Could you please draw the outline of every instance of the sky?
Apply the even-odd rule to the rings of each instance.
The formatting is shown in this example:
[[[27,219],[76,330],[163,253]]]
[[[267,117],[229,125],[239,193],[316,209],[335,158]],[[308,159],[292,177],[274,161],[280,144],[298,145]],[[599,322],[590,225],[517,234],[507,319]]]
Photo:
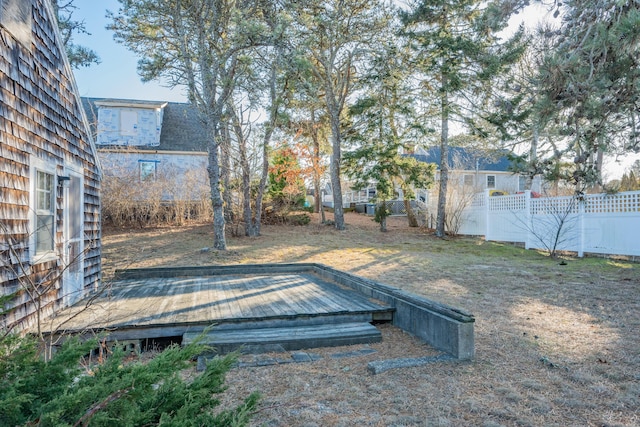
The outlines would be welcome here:
[[[107,10],[116,12],[120,4],[115,0],[74,0],[74,4],[77,8],[74,12],[73,19],[78,20],[83,20],[90,35],[74,35],[75,43],[94,49],[101,59],[101,63],[87,68],[82,68],[74,71],[80,95],[87,97],[133,99],[160,101],[186,102],[186,96],[180,88],[169,89],[156,82],[142,83],[136,69],[138,59],[122,45],[115,42],[112,32],[105,28],[109,21],[105,16]]]
[[[87,97],[131,99],[160,101],[183,102],[187,101],[184,91],[180,88],[170,89],[157,82],[142,83],[136,68],[138,58],[123,46],[115,42],[112,32],[105,28],[109,21],[105,16],[107,10],[116,12],[120,5],[117,0],[74,0],[75,10],[73,18],[77,20],[83,20],[90,35],[75,35],[76,43],[86,46],[96,51],[101,60],[101,64],[75,70],[75,75],[80,95]],[[640,157],[630,155],[616,161],[610,157],[605,163],[605,178],[610,179],[620,178],[624,170]],[[529,9],[513,17],[510,22],[514,28],[522,22],[538,21],[545,11]]]

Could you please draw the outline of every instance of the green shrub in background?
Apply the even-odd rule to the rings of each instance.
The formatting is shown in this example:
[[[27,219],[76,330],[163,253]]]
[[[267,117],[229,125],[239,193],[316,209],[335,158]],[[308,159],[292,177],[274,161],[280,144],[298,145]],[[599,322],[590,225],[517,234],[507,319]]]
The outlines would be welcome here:
[[[98,364],[90,365],[85,357],[98,346],[97,340],[83,343],[76,339],[69,339],[47,362],[40,356],[37,339],[13,334],[0,335],[0,418],[2,426],[243,426],[247,424],[259,397],[254,392],[239,406],[229,409],[221,409],[216,395],[224,391],[225,375],[235,361],[235,355],[212,359],[204,372],[192,375],[191,379],[185,380],[181,374],[184,369],[193,366],[193,358],[207,349],[196,343],[186,347],[172,346],[144,363],[138,359],[127,362],[123,350],[117,350]]]

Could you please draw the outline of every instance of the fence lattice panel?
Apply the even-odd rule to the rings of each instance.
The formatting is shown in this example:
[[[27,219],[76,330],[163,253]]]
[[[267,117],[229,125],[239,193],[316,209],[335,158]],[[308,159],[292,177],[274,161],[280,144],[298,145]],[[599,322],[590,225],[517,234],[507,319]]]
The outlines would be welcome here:
[[[572,197],[550,197],[532,198],[529,192],[524,194],[490,197],[487,192],[478,194],[463,214],[463,223],[460,229],[460,234],[484,235],[487,240],[518,242],[524,243],[526,247],[544,249],[554,246],[562,250],[574,251],[581,255],[585,252],[636,256],[640,256],[640,191],[614,194],[587,195],[582,198]]]
[[[585,196],[585,213],[615,213],[640,212],[640,192],[626,192],[613,195],[603,194],[591,195]]]

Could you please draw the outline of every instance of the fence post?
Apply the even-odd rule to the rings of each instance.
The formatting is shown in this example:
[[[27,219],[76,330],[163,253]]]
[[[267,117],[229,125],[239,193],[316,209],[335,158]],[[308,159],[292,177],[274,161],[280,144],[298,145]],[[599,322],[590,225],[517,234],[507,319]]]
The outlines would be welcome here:
[[[485,241],[491,240],[490,239],[489,233],[490,227],[490,218],[491,218],[489,205],[490,201],[490,190],[486,189],[484,193],[484,198],[485,204],[484,202],[485,216]]]
[[[525,200],[525,216],[524,220],[526,225],[525,230],[526,230],[525,237],[525,249],[530,249],[531,235],[532,224],[531,203],[531,190],[524,190]]]
[[[586,202],[584,196],[578,196],[578,228],[579,226],[578,235],[578,257],[580,258],[584,257],[584,242],[585,238],[584,233],[585,232],[584,227],[585,204]]]

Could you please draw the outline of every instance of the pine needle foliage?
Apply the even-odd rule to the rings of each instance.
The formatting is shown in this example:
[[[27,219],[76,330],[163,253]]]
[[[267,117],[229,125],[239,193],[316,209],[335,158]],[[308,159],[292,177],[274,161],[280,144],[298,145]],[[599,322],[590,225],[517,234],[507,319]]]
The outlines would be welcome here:
[[[82,342],[77,339],[68,339],[49,361],[40,356],[37,339],[8,334],[0,339],[0,419],[5,426],[240,426],[247,424],[259,397],[255,392],[236,407],[229,409],[219,409],[220,401],[216,396],[225,390],[225,375],[235,362],[235,355],[211,359],[204,372],[187,381],[183,377],[183,371],[192,366],[192,359],[207,349],[198,343],[182,348],[175,344],[146,362],[126,360],[127,355],[121,350],[116,350],[100,363],[92,365],[87,362],[86,356],[99,345],[97,341]]]

